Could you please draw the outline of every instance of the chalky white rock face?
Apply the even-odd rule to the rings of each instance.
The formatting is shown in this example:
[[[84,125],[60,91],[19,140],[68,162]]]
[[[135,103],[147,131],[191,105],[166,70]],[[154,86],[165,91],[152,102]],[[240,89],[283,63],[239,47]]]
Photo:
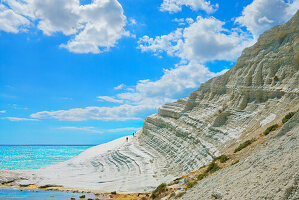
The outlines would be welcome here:
[[[216,193],[219,199],[250,199],[293,200],[299,200],[299,140],[299,112],[289,120],[268,143],[265,143],[253,150],[254,152],[245,159],[240,161],[239,163],[227,168],[216,174],[201,181],[193,188],[187,191],[180,199],[191,200],[199,200],[197,199],[210,200],[214,199]]]
[[[160,179],[155,179],[157,169],[153,166],[151,161],[153,158],[149,151],[140,146],[136,137],[129,136],[127,142],[126,137],[120,138],[111,142],[93,147],[87,150],[78,156],[68,161],[41,169],[36,171],[35,178],[36,185],[61,185],[66,187],[70,187],[104,191],[131,192],[135,191],[140,192],[148,191],[152,190],[155,185],[159,184]],[[30,179],[29,183],[33,181]]]
[[[297,13],[288,23],[275,27],[264,33],[253,47],[245,49],[234,67],[223,75],[212,79],[201,85],[199,89],[193,92],[190,96],[173,103],[166,104],[159,109],[158,113],[146,118],[142,129],[134,138],[130,136],[128,142],[123,138],[90,149],[69,161],[34,171],[20,172],[0,171],[0,182],[12,182],[18,184],[59,185],[70,187],[101,190],[101,191],[134,192],[150,191],[162,182],[166,182],[197,169],[211,160],[228,146],[237,141],[240,136],[244,137],[260,127],[265,126],[274,119],[299,106],[299,14]]]
[[[140,139],[141,144],[148,149],[152,149],[158,153],[165,159],[167,172],[174,175],[191,172],[192,170],[197,169],[208,161],[227,145],[233,142],[242,135],[249,134],[261,126],[265,126],[277,117],[283,115],[288,111],[299,107],[299,12],[287,24],[275,27],[261,35],[257,43],[252,47],[245,49],[234,67],[223,75],[212,79],[203,84],[187,98],[181,99],[176,102],[164,105],[160,108],[158,113],[146,118],[143,128],[142,136]]]

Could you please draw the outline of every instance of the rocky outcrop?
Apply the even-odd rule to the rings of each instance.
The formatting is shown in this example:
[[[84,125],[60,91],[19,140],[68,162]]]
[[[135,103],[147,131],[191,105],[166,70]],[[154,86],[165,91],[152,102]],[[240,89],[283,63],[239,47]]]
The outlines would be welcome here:
[[[299,198],[299,146],[299,111],[278,131],[278,133],[266,143],[264,143],[254,149],[250,156],[236,164],[208,178],[201,181],[193,188],[187,191],[180,199],[196,200],[200,199],[211,200],[216,199],[213,194],[216,193],[221,197],[217,199],[257,199],[290,200],[294,200]]]
[[[123,138],[89,149],[78,156],[66,162],[44,168],[39,170],[22,172],[4,171],[0,172],[0,181],[9,176],[12,184],[61,185],[67,187],[94,189],[103,191],[134,192],[150,191],[162,182],[168,181],[199,168],[233,145],[238,144],[239,140],[250,136],[254,131],[265,129],[271,121],[281,118],[285,113],[299,109],[299,12],[290,21],[283,25],[275,27],[263,34],[255,45],[244,50],[234,67],[221,76],[212,79],[201,85],[199,89],[193,92],[190,96],[173,103],[166,104],[159,109],[158,113],[146,118],[142,129],[134,138],[130,137],[128,142]],[[271,150],[261,152],[260,156],[251,158],[253,164],[257,158],[262,163],[262,154],[268,154]],[[250,169],[248,164],[244,164],[244,173]],[[285,140],[293,146],[295,141]],[[286,132],[299,129],[285,129]],[[281,163],[287,160],[280,158]],[[228,172],[225,176],[229,176],[232,172]],[[273,157],[273,161],[279,158]],[[279,155],[278,146],[277,155]]]

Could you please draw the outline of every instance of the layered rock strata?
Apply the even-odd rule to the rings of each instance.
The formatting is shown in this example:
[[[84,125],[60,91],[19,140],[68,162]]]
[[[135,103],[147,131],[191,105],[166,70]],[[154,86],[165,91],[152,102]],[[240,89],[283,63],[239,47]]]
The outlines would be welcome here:
[[[283,200],[295,200],[299,199],[299,115],[298,111],[276,134],[276,135],[267,142],[253,149],[252,154],[245,159],[234,165],[208,178],[201,181],[193,188],[187,191],[180,199],[196,200],[201,199],[209,200],[215,199],[215,195],[219,199],[260,199]]]

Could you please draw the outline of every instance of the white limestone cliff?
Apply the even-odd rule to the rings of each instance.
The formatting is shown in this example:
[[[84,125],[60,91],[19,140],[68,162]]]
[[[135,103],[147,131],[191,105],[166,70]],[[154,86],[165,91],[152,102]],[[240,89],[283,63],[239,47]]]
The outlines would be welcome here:
[[[128,142],[123,138],[91,148],[71,160],[38,170],[26,171],[0,171],[0,182],[10,182],[15,184],[60,185],[66,187],[70,187],[101,190],[101,191],[136,192],[150,191],[162,182],[170,181],[177,177],[195,170],[210,161],[227,147],[238,142],[239,137],[246,137],[256,129],[263,128],[274,119],[283,115],[288,112],[299,108],[299,12],[286,24],[275,27],[261,35],[257,43],[253,46],[244,50],[234,67],[223,75],[212,79],[201,85],[199,89],[193,92],[190,96],[162,106],[157,113],[145,119],[143,127],[133,139],[131,135]]]

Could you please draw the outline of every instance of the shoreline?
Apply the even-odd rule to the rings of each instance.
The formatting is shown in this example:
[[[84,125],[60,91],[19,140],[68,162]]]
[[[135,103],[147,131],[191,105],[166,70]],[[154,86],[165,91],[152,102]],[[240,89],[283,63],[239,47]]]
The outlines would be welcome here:
[[[16,189],[21,191],[26,190],[35,190],[32,192],[39,192],[40,190],[45,191],[54,191],[69,192],[73,193],[82,194],[83,195],[87,193],[95,195],[97,197],[101,196],[101,198],[120,199],[126,199],[124,198],[133,199],[131,198],[138,199],[145,199],[149,198],[151,193],[124,193],[112,191],[113,192],[104,192],[100,190],[83,189],[79,188],[75,188],[59,186],[41,186],[33,185],[23,186],[6,183],[0,183],[0,189]]]

